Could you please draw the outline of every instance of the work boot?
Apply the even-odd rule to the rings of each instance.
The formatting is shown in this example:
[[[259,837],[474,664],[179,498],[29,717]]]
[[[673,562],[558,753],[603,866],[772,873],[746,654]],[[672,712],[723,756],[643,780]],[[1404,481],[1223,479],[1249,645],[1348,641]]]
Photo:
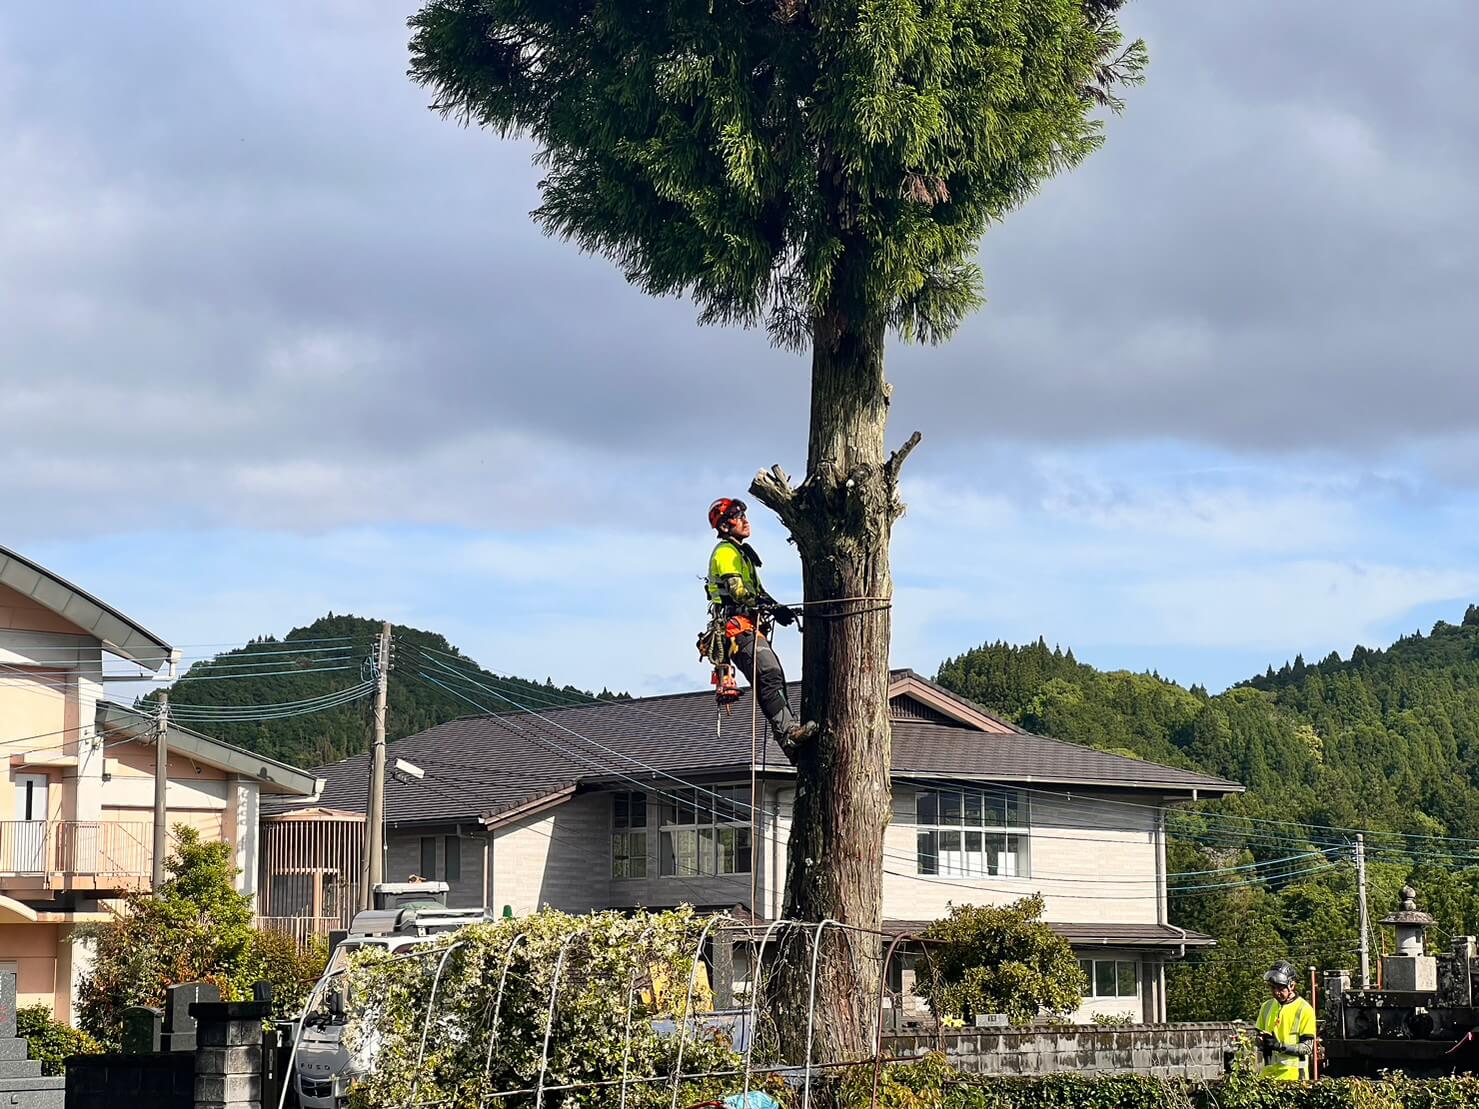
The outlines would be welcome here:
[[[785,740],[793,746],[814,738],[820,729],[815,721],[808,721],[794,726],[785,733]]]

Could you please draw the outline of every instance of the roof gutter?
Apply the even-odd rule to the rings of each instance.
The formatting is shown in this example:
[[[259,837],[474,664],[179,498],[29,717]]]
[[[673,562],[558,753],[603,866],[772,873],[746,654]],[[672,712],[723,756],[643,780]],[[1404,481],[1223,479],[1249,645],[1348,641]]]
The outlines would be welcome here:
[[[324,783],[313,774],[270,758],[249,752],[187,728],[173,724],[169,726],[168,745],[172,753],[177,753],[256,782],[263,793],[283,795],[316,801],[321,795]],[[153,743],[154,722],[152,718],[133,709],[112,702],[98,701],[96,711],[102,731],[117,730],[138,741]]]
[[[1175,930],[1180,936],[1180,942],[1178,954],[1176,956],[1178,960],[1184,960],[1186,956],[1186,930],[1168,922],[1167,926]]]
[[[576,793],[576,786],[571,784],[549,793],[522,803],[494,814],[483,814],[478,818],[485,829],[491,831],[564,804]]]

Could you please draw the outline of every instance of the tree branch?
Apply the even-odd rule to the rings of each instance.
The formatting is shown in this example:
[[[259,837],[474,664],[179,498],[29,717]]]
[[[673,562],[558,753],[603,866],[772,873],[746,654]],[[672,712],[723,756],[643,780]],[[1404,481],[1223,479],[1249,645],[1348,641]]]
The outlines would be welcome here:
[[[769,471],[763,470],[757,473],[749,488],[749,492],[761,503],[772,510],[788,527],[795,511],[796,495],[790,483],[789,477],[779,465],[775,465]]]
[[[886,464],[887,476],[891,487],[897,484],[899,473],[907,457],[919,443],[922,438],[921,432],[915,431],[905,442],[902,446],[891,454]]]

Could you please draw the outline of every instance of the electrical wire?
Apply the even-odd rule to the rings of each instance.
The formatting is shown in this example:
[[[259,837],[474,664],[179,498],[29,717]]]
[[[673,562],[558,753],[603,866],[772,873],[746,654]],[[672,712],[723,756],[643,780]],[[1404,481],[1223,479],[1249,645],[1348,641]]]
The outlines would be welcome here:
[[[327,673],[357,668],[352,666],[331,666],[323,667],[284,670],[268,673],[226,674],[221,675],[211,674],[178,679],[182,683],[201,681],[212,681],[242,679],[255,679],[282,676],[294,676],[318,673]]]
[[[947,877],[913,874],[885,869],[885,873],[902,878],[947,884],[955,888],[965,887],[992,890],[996,892],[1023,893],[1023,887],[994,885],[969,877]],[[1143,895],[1126,894],[1078,895],[1052,891],[1048,895],[1057,898],[1073,900],[1160,900],[1160,892]],[[1185,889],[1176,888],[1175,893],[1186,894],[1211,892],[1254,884],[1266,884],[1276,879],[1246,879],[1241,881],[1224,885],[1211,885],[1203,884]],[[616,775],[633,783],[646,792],[652,793],[651,784],[623,773],[617,768],[597,765],[595,769]],[[1284,879],[1301,878],[1320,871],[1334,868],[1337,864],[1329,863],[1322,866],[1311,867],[1298,872],[1277,876]],[[560,751],[557,745],[542,737],[536,738],[524,729],[516,729],[541,746],[553,747],[557,753],[569,758],[568,752]],[[475,707],[481,706],[440,681],[423,673],[422,677],[434,684],[462,698]],[[883,856],[917,864],[918,856],[909,857],[885,849]],[[672,778],[689,789],[710,793],[714,792],[662,772],[665,777]],[[747,808],[743,803],[727,798],[722,799],[737,810]],[[1052,881],[1037,875],[1033,875],[1016,881]],[[491,714],[493,719],[502,722],[500,714]],[[1148,882],[1159,886],[1159,879],[1153,879]],[[575,761],[584,762],[584,756],[577,756]],[[538,718],[538,713],[526,709]],[[1093,879],[1074,879],[1082,881],[1093,881]],[[598,748],[605,746],[597,743]]]
[[[1473,844],[1479,852],[1479,838],[1426,835],[1339,826],[1230,813],[1221,813],[1202,809],[1194,813],[1177,810],[1171,810],[1180,820],[1203,819],[1223,823],[1246,823],[1255,825],[1382,837],[1414,838],[1445,843]],[[617,706],[692,728],[694,720],[649,709],[636,702],[572,692],[590,704],[605,704]],[[478,667],[478,676],[513,686],[519,681],[505,674],[482,667],[470,658],[407,642],[406,646],[436,655],[451,662]],[[1018,788],[1027,793],[1073,800],[1073,790],[1057,790],[1023,786]],[[1113,798],[1094,798],[1098,802],[1158,812],[1159,806]],[[550,709],[581,707],[567,702],[557,702],[521,687],[518,691],[528,699],[543,700]],[[1342,846],[1351,841],[1324,839],[1323,845]],[[693,696],[693,694],[672,694],[655,700]]]

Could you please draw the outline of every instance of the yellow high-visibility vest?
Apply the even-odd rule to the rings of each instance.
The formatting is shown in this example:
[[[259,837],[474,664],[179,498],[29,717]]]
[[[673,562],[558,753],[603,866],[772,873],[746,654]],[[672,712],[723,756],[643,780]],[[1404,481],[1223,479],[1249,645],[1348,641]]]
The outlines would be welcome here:
[[[1316,1035],[1315,1013],[1311,1005],[1302,998],[1296,997],[1288,1003],[1282,1005],[1272,997],[1264,1002],[1258,1014],[1256,1025],[1257,1031],[1270,1033],[1280,1045],[1291,1047],[1297,1045],[1302,1037]],[[1261,1077],[1282,1081],[1298,1081],[1308,1077],[1309,1057],[1302,1057],[1280,1051],[1276,1048],[1260,1072]]]
[[[711,555],[707,580],[707,593],[711,602],[718,603],[728,599],[722,586],[723,578],[730,576],[738,576],[745,590],[752,596],[759,594],[761,589],[756,568],[739,545],[726,538],[717,544]]]

